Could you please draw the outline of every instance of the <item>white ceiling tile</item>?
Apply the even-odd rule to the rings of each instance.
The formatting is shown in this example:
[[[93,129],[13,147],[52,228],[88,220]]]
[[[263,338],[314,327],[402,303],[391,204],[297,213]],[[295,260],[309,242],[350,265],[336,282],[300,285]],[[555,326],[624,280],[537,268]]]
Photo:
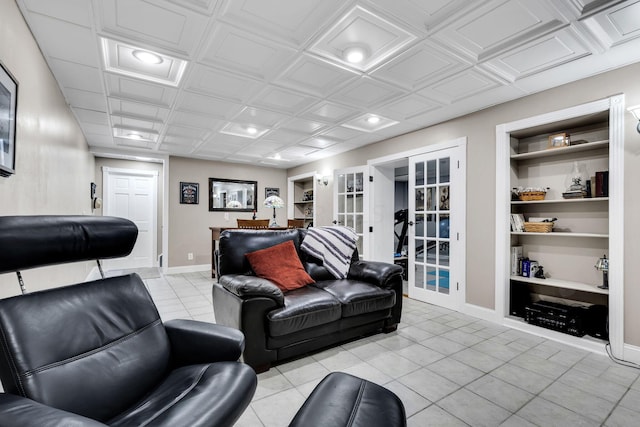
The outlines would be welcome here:
[[[206,139],[211,132],[209,129],[204,129],[192,127],[183,126],[175,125],[168,125],[165,132],[166,137],[185,137],[189,139],[196,140],[202,140]]]
[[[452,16],[464,8],[469,6],[469,0],[370,0],[370,2],[399,19],[403,20],[422,32],[432,31],[436,28],[450,21]],[[474,4],[480,5],[481,0],[474,0]]]
[[[97,93],[103,92],[100,71],[98,68],[83,65],[66,61],[51,58],[48,62],[57,81],[62,88],[68,88],[82,90]]]
[[[318,122],[311,121],[298,118],[295,118],[281,124],[282,128],[308,134],[312,134],[319,131],[321,129],[326,127],[326,124]]]
[[[367,113],[359,117],[357,117],[347,122],[342,124],[342,126],[348,128],[357,130],[368,133],[374,133],[395,125],[399,123],[393,120],[376,114],[376,115]],[[376,120],[374,123],[369,120],[374,117]]]
[[[431,99],[442,100],[443,103],[451,103],[470,96],[487,91],[500,85],[500,83],[477,70],[471,69],[450,77],[431,86],[417,92],[419,94]]]
[[[384,102],[388,102],[407,93],[402,89],[380,81],[368,77],[364,77],[344,88],[338,93],[331,97],[331,99],[349,104],[361,108],[372,108]]]
[[[294,146],[290,146],[278,152],[285,159],[289,159],[303,157],[317,150],[316,148],[312,147],[296,145]]]
[[[93,123],[81,122],[80,125],[86,135],[90,134],[93,135],[98,135],[110,138],[112,138],[112,128],[107,124],[97,124]]]
[[[294,46],[301,44],[311,37],[316,29],[320,27],[339,8],[345,3],[340,0],[272,0],[268,1],[260,0],[235,0],[227,1],[221,13],[221,19],[236,25],[251,29]]]
[[[423,87],[429,83],[440,79],[445,75],[454,74],[472,65],[468,62],[451,54],[434,44],[429,42],[423,42],[409,49],[408,51],[389,61],[372,73],[373,76],[390,82],[410,90],[417,89]]]
[[[358,110],[346,106],[326,101],[322,101],[313,106],[303,114],[303,117],[313,120],[317,120],[333,122],[340,122],[359,113]]]
[[[92,23],[92,13],[91,2],[84,0],[49,0],[45,1],[39,0],[22,0],[29,11],[48,16],[75,24],[87,27],[91,27]],[[33,15],[27,14],[25,15],[33,17]]]
[[[106,79],[107,93],[110,97],[126,99],[143,103],[149,103],[168,108],[172,106],[175,101],[177,90],[171,87],[147,82],[112,74],[106,74]]]
[[[41,48],[50,57],[93,67],[98,67],[100,63],[95,46],[95,41],[91,29],[87,27],[81,26],[57,19],[42,15],[34,14],[31,18],[31,22],[33,23]],[[73,49],[68,48],[72,45]]]
[[[191,127],[212,130],[218,130],[222,125],[222,121],[214,119],[207,115],[195,114],[193,112],[175,111],[171,117],[171,123],[184,126],[185,127]]]
[[[124,127],[130,129],[137,129],[152,130],[159,133],[162,128],[163,124],[161,122],[157,122],[131,117],[115,115],[111,115],[111,121],[112,125]]]
[[[215,9],[218,4],[218,0],[172,0],[173,3],[180,5],[193,10],[197,12],[202,13],[209,16],[212,15]]]
[[[323,60],[306,55],[303,55],[288,68],[279,78],[275,80],[275,83],[282,86],[314,95],[318,97],[324,97],[332,93],[349,82],[358,78],[359,74],[353,71],[338,67]]]
[[[73,108],[74,113],[80,122],[85,123],[89,123],[105,125],[109,125],[109,115],[105,112],[101,112],[92,110],[88,110],[80,108]]]
[[[542,0],[534,2],[523,0],[493,0],[465,15],[453,25],[448,26],[432,36],[447,46],[456,47],[462,54],[467,55],[473,60],[483,60],[528,41],[545,34],[566,24],[559,17],[553,14],[546,0]]]
[[[640,2],[629,2],[627,1],[608,9],[603,12],[583,21],[586,26],[600,39],[604,41],[605,47],[609,48],[625,42],[635,38],[640,37]]]
[[[378,110],[396,120],[407,120],[419,114],[423,114],[438,108],[442,105],[440,104],[417,95],[409,95],[411,96],[404,97],[396,101],[379,108]]]
[[[306,139],[307,135],[297,132],[295,132],[283,129],[277,129],[268,133],[264,138],[270,140],[280,141],[284,144],[291,144],[300,142]]]
[[[185,144],[173,143],[164,142],[159,146],[159,150],[174,154],[180,154],[185,155],[190,154],[193,150],[193,146],[189,144]]]
[[[319,137],[315,137],[308,140],[301,142],[300,145],[312,147],[322,149],[332,146],[340,142],[338,141],[327,138]]]
[[[109,106],[111,114],[135,117],[152,121],[166,122],[169,113],[169,109],[161,106],[150,104],[141,103],[133,101],[116,98],[109,98]]]
[[[201,95],[193,92],[184,92],[179,98],[176,103],[176,108],[182,111],[199,113],[217,119],[227,120],[241,110],[241,105],[224,100],[208,96]]]
[[[232,118],[233,121],[240,123],[259,125],[270,127],[274,127],[285,120],[287,120],[289,116],[281,113],[253,107],[245,107],[240,113]]]
[[[510,81],[514,81],[525,76],[540,72],[587,55],[591,53],[584,45],[572,28],[565,29],[552,33],[488,61],[483,65]]]
[[[338,126],[334,128],[327,131],[322,132],[319,136],[325,136],[332,139],[336,139],[340,141],[345,141],[362,135],[362,132]]]
[[[77,108],[106,112],[107,110],[107,102],[104,93],[98,93],[70,88],[65,91],[65,96],[69,104]]]
[[[237,103],[242,103],[246,102],[262,87],[263,83],[238,74],[204,66],[199,64],[194,64],[194,68],[189,80],[185,83],[185,87],[189,90],[227,99]]]
[[[155,144],[153,142],[145,141],[139,141],[131,139],[125,138],[114,138],[115,144],[121,147],[126,147],[138,149],[149,150],[153,148]]]
[[[242,30],[224,25],[218,25],[214,29],[200,59],[202,62],[212,65],[217,65],[229,70],[253,77],[260,80],[269,80],[286,67],[296,53],[293,49],[289,48]]]
[[[269,86],[254,99],[253,104],[259,107],[283,112],[291,114],[295,114],[307,108],[314,103],[319,101],[318,99],[290,90],[273,86]]]
[[[140,0],[102,0],[94,3],[99,9],[101,20],[100,31],[122,37],[126,37],[156,46],[161,46],[183,55],[193,54],[206,29],[208,22],[204,16],[168,2],[156,3]]]
[[[404,48],[417,39],[417,36],[398,24],[375,14],[375,13],[360,6],[356,6],[339,19],[334,26],[317,39],[308,50],[313,53],[345,66],[365,71],[370,69]],[[363,61],[357,64],[350,63],[343,57],[346,49],[353,46],[364,47],[366,55]]]
[[[113,147],[113,138],[111,133],[105,135],[90,133],[83,127],[83,130],[87,139],[87,142],[93,147],[97,146],[104,147]]]

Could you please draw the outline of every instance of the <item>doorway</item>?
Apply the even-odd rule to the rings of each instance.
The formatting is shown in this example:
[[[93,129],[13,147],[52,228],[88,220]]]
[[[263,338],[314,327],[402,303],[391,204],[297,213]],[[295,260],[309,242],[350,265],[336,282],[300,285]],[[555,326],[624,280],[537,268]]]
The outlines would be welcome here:
[[[370,160],[369,165],[372,179],[369,210],[372,224],[370,244],[370,259],[399,264],[406,268],[408,297],[459,311],[464,301],[466,273],[465,260],[465,212],[466,174],[465,170],[466,138],[459,139],[381,158]],[[403,197],[397,193],[402,186],[406,186],[408,206],[403,215],[397,201]],[[402,169],[408,167],[408,176],[405,183],[401,182]],[[393,195],[394,203],[390,203],[389,195]],[[402,233],[405,223],[407,232]]]
[[[158,173],[154,171],[144,170],[122,169],[103,167],[103,190],[104,198],[103,215],[108,216],[115,216],[125,218],[134,222],[138,228],[138,236],[131,254],[127,257],[109,260],[105,260],[104,265],[107,270],[155,267],[157,240],[156,230],[157,218],[157,185]]]

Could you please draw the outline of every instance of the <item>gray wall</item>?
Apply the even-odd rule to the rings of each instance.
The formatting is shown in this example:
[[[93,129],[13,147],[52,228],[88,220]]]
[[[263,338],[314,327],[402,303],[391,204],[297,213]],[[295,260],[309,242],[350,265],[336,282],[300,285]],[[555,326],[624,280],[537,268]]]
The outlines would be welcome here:
[[[211,260],[211,226],[236,227],[236,218],[249,219],[253,216],[251,212],[229,212],[226,220],[224,212],[209,212],[208,178],[220,178],[257,181],[258,185],[257,194],[258,218],[271,218],[274,211],[263,206],[266,187],[280,187],[280,197],[287,201],[287,179],[285,170],[246,165],[191,159],[172,156],[169,161],[169,219],[169,242],[168,267],[174,267],[209,264]],[[181,181],[199,183],[199,205],[179,204],[179,185]],[[287,208],[276,209],[276,217],[279,224],[287,223]],[[194,253],[194,260],[187,260],[187,253]]]
[[[94,176],[94,160],[88,149],[86,142],[31,34],[13,0],[0,0],[0,60],[18,81],[17,129],[16,136],[16,174],[8,178],[0,178],[0,215],[59,214],[91,214],[90,183]],[[79,263],[61,267],[53,267],[23,272],[24,278],[29,291],[50,287],[54,284],[65,284],[83,281],[94,264]],[[14,274],[0,275],[0,297],[19,294],[19,289]]]
[[[495,247],[495,125],[549,112],[622,93],[626,95],[626,106],[640,104],[640,64],[633,65],[496,106],[453,120],[355,150],[288,170],[289,177],[312,170],[330,170],[366,164],[367,160],[451,140],[460,137],[467,137],[467,231],[466,275],[467,279],[466,302],[490,309],[494,309],[495,289],[494,255]],[[637,230],[637,220],[640,216],[640,201],[637,188],[640,181],[640,136],[635,129],[637,122],[630,113],[625,112],[625,228],[626,232],[624,268],[625,286],[625,342],[640,346],[640,314],[637,307],[640,302],[640,288],[637,284],[640,273],[640,264],[635,260],[640,250],[640,236]],[[319,212],[318,224],[323,225],[331,224],[332,198],[328,197],[322,203],[328,203],[327,208]],[[332,181],[324,192],[331,193]]]

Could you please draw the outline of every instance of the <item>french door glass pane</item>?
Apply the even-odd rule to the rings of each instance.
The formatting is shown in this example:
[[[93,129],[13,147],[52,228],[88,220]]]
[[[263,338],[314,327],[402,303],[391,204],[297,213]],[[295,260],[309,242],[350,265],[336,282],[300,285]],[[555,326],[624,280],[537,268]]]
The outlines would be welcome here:
[[[415,287],[422,288],[424,288],[424,266],[421,264],[415,264]]]
[[[428,290],[435,291],[437,288],[437,274],[436,276],[437,271],[436,267],[431,266],[427,266],[426,269],[426,289]]]
[[[445,294],[449,294],[450,293],[449,284],[449,270],[440,268],[442,269],[439,269],[439,276],[438,291],[441,293]]]
[[[445,186],[441,186],[440,189],[440,196],[439,209],[442,210],[448,210],[450,209],[449,196],[449,188],[451,188],[447,185]]]
[[[363,233],[363,215],[361,214],[356,214],[355,217],[355,229],[356,233],[361,234]],[[361,240],[363,239],[358,239]]]
[[[415,211],[424,211],[425,209],[424,199],[425,199],[424,193],[424,189],[422,188],[416,188],[415,191]]]
[[[436,214],[429,214],[427,215],[426,216],[427,220],[426,229],[426,236],[429,237],[435,238],[436,236]]]
[[[449,183],[450,181],[450,160],[447,156],[447,158],[443,158],[439,159],[440,172],[439,175],[439,182],[442,183]]]
[[[415,184],[416,186],[420,186],[424,185],[424,162],[417,162],[415,165]]]
[[[426,166],[426,171],[427,183],[428,185],[435,184],[436,182],[437,175],[436,173],[436,169],[437,165],[436,160],[428,160]]]
[[[344,213],[345,211],[345,196],[343,195],[338,195],[338,213]]]
[[[347,213],[351,213],[354,212],[354,198],[352,194],[347,194],[346,199],[346,211]]]
[[[359,172],[355,174],[355,191],[358,192],[362,192],[363,190],[363,173],[361,172]]]
[[[338,178],[338,185],[337,192],[340,193],[344,193],[346,189],[345,176],[344,174],[340,174]]]

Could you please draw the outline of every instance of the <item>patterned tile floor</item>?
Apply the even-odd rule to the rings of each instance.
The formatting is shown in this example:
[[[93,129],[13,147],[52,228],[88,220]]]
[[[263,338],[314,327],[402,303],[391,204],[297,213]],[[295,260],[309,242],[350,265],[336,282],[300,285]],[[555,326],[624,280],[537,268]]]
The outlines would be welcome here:
[[[294,361],[277,366],[259,376],[257,391],[250,406],[238,422],[236,426],[259,427],[286,426],[318,382],[331,371],[341,371],[353,374],[385,386],[395,392],[404,401],[409,426],[640,426],[640,370],[615,363],[605,356],[594,354],[452,311],[405,298],[402,322],[396,333],[381,334],[346,344]],[[205,321],[214,321],[211,291],[212,279],[204,272],[164,276],[145,280],[164,320],[175,318],[189,318]]]

